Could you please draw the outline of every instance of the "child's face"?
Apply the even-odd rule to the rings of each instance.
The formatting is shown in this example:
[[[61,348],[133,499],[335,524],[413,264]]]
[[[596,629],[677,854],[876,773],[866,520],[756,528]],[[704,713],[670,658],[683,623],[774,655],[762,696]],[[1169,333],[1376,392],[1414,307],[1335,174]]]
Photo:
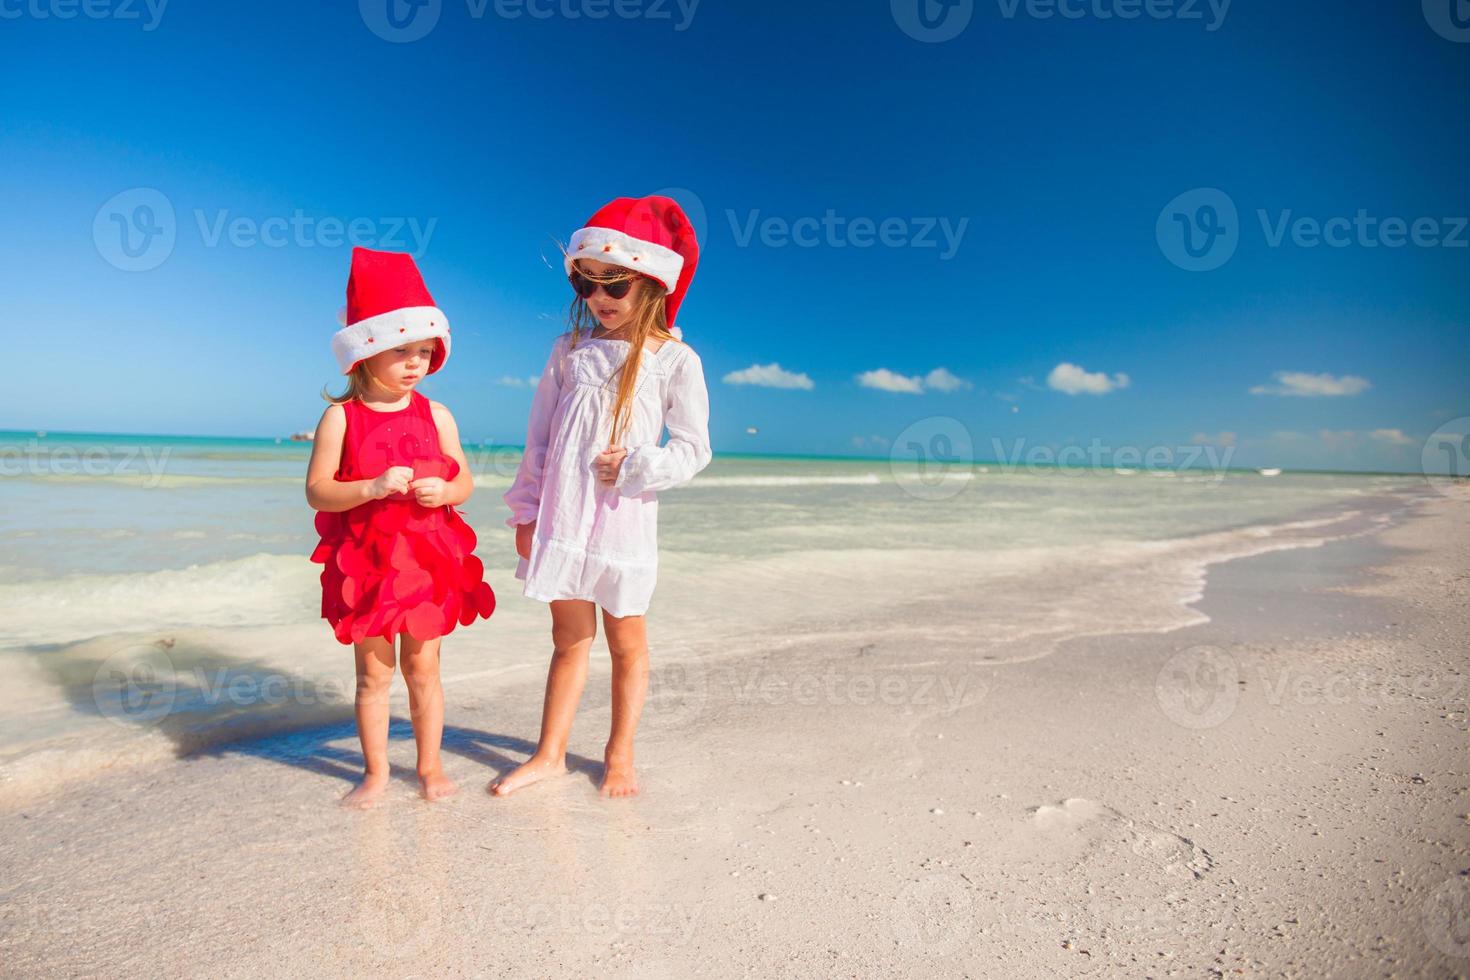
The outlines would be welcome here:
[[[430,339],[410,343],[375,355],[366,361],[369,371],[375,380],[391,393],[400,395],[411,391],[427,374],[438,344],[438,340]]]
[[[613,299],[604,289],[600,289],[590,298],[584,301],[606,331],[614,332],[627,323],[634,311],[639,291],[642,287],[642,277],[635,276],[632,288],[622,299]],[[577,262],[580,269],[589,276],[621,276],[634,275],[623,267],[591,259],[582,259]]]

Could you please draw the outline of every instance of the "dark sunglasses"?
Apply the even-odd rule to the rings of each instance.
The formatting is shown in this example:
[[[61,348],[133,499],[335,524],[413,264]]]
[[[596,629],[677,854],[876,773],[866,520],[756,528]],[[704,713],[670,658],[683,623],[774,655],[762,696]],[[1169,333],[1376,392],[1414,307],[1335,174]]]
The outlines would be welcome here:
[[[583,299],[589,299],[594,296],[600,286],[609,297],[616,300],[626,297],[632,288],[637,276],[632,276],[610,282],[599,282],[588,278],[579,271],[573,271],[569,276],[569,281],[577,295]]]

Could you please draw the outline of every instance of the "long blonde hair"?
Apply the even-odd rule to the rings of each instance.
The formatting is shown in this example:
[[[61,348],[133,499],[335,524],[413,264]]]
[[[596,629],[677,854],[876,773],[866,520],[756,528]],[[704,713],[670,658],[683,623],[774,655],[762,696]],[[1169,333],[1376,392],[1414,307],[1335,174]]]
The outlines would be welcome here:
[[[333,395],[324,387],[322,397],[331,404],[339,405],[359,399],[373,390],[378,383],[368,368],[366,357],[356,363],[347,376],[347,388],[339,395]]]
[[[631,317],[622,329],[624,339],[630,342],[629,351],[619,372],[610,439],[613,445],[619,445],[631,422],[633,396],[644,346],[653,337],[667,343],[677,340],[668,328],[666,312],[667,289],[659,281],[622,268],[604,274],[595,274],[583,269],[579,260],[575,266],[583,276],[592,281],[605,284],[631,278],[635,281],[634,291],[635,303]],[[597,319],[581,296],[574,294],[568,317],[571,333],[570,349],[597,327]]]

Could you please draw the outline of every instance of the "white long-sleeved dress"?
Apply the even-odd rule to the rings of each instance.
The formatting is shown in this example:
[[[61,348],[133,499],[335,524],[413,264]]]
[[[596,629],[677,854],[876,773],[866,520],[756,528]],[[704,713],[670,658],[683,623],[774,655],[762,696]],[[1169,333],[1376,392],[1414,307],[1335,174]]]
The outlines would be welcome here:
[[[595,602],[614,617],[646,614],[657,579],[657,491],[685,484],[709,463],[712,454],[708,432],[708,396],[700,358],[686,343],[665,341],[656,352],[645,348],[641,358],[630,424],[622,443],[628,451],[613,488],[597,483],[595,457],[608,447],[619,370],[630,349],[627,341],[584,336],[570,349],[570,333],[558,337],[539,380],[533,400],[524,456],[505,500],[511,509],[510,527],[536,521],[529,561],[520,558],[515,575],[524,581],[524,595],[540,600],[583,599]],[[670,438],[661,446],[658,441],[665,426]]]

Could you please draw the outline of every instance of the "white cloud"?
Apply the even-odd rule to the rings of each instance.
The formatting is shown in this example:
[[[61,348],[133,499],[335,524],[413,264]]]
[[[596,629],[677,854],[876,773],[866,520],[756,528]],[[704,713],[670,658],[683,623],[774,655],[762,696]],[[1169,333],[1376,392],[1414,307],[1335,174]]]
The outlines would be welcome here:
[[[1382,428],[1371,431],[1370,436],[1375,439],[1399,446],[1407,446],[1414,445],[1416,441],[1397,428]]]
[[[884,368],[863,372],[855,377],[861,386],[892,392],[920,394],[926,391],[952,392],[973,387],[972,383],[955,375],[945,367],[937,367],[922,376],[907,376]]]
[[[534,388],[539,384],[540,376],[535,376],[528,378],[523,378],[505,375],[496,380],[495,384],[502,386],[516,388]]]
[[[958,377],[944,367],[937,367],[928,373],[924,379],[924,384],[928,389],[946,392],[950,392],[974,387],[971,383]]]
[[[1048,375],[1047,382],[1050,388],[1070,395],[1087,394],[1100,395],[1128,387],[1131,383],[1128,375],[1120,373],[1111,377],[1101,372],[1088,372],[1074,364],[1064,362],[1057,365]]]
[[[856,378],[861,386],[893,392],[919,394],[923,392],[923,378],[904,376],[885,368],[860,373]]]
[[[1250,394],[1307,397],[1327,397],[1356,395],[1371,387],[1370,382],[1364,378],[1348,375],[1339,377],[1325,373],[1315,374],[1304,372],[1279,371],[1274,373],[1275,385],[1258,385],[1250,389]]]
[[[773,388],[811,390],[816,386],[807,374],[792,372],[784,369],[776,362],[766,365],[754,364],[747,368],[727,373],[722,380],[727,384],[756,386]]]

